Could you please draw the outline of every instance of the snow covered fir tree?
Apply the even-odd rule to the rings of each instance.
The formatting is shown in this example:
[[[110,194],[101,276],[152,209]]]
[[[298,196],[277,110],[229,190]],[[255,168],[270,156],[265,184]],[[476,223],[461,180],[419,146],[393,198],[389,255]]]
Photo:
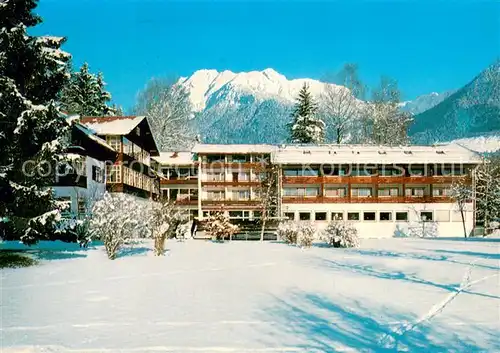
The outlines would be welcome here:
[[[317,111],[317,107],[306,83],[305,83],[300,91],[295,108],[292,114],[292,121],[289,125],[290,135],[290,142],[295,143],[321,143],[324,141],[325,133],[325,125],[323,121],[316,116]]]
[[[24,243],[32,243],[52,235],[59,212],[51,191],[47,186],[51,184],[51,171],[59,157],[63,147],[61,140],[67,128],[67,124],[56,103],[56,99],[69,77],[68,66],[70,55],[59,49],[65,38],[30,36],[28,29],[37,25],[43,20],[33,12],[38,1],[30,0],[22,1],[4,1],[0,3],[0,151],[0,220],[5,238],[21,239]]]
[[[111,94],[105,90],[105,85],[103,75],[100,71],[97,75],[90,72],[88,64],[84,63],[79,71],[72,74],[70,79],[62,91],[60,100],[62,110],[70,114],[77,114],[83,116],[91,116],[114,115],[117,110],[107,105],[111,98]]]

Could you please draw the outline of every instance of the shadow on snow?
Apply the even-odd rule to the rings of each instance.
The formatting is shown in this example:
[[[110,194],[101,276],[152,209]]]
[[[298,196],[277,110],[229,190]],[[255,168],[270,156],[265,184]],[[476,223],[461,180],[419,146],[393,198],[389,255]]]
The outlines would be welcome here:
[[[272,333],[267,332],[268,336],[273,336],[268,341],[263,343],[270,346],[283,339],[289,344],[291,335],[298,344],[292,346],[311,352],[333,352],[342,351],[369,352],[397,352],[401,351],[418,352],[485,352],[484,348],[477,346],[473,341],[462,339],[453,327],[446,327],[440,323],[430,328],[428,322],[402,334],[398,329],[402,323],[414,322],[415,317],[398,313],[391,313],[387,307],[376,309],[364,307],[357,301],[340,298],[342,304],[334,303],[329,299],[320,295],[302,292],[292,292],[283,298],[276,298],[271,306],[262,311],[262,315],[276,324]],[[494,330],[485,331],[484,327],[473,327],[472,330],[483,330],[491,339],[491,343],[495,346],[500,346],[496,343]]]

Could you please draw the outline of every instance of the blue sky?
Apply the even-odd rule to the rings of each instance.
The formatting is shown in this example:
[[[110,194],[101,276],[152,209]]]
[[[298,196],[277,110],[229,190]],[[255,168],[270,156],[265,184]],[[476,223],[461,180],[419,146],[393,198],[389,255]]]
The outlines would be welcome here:
[[[69,39],[63,48],[72,54],[75,67],[87,61],[93,71],[102,71],[115,102],[125,108],[132,106],[137,93],[152,76],[186,76],[199,69],[206,68],[237,71],[261,70],[270,67],[290,78],[308,77],[320,79],[337,70],[346,62],[358,62],[362,79],[369,85],[375,85],[382,74],[398,79],[404,99],[412,99],[417,95],[461,87],[500,55],[500,1],[395,1],[273,1],[176,1],[144,0],[41,0],[37,11],[45,20],[34,33],[65,36]]]

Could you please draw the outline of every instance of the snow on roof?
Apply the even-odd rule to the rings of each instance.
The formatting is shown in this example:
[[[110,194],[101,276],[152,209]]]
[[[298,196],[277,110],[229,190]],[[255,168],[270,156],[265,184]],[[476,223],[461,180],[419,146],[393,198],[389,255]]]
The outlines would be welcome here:
[[[193,164],[193,156],[192,152],[188,151],[184,151],[180,152],[168,151],[170,152],[160,152],[160,155],[152,158],[162,165],[188,165]]]
[[[108,117],[82,117],[79,121],[83,124],[88,128],[93,131],[98,135],[126,135],[130,133],[134,128],[146,118],[145,116],[112,116]]]
[[[273,152],[277,147],[272,145],[266,144],[196,144],[191,151],[194,153],[212,153],[227,154],[250,153],[269,153]]]
[[[116,151],[103,139],[93,134],[93,131],[90,130],[83,125],[76,123],[75,126],[81,131],[86,134],[88,138],[105,147],[114,152]]]
[[[433,163],[480,163],[481,159],[479,155],[457,144],[449,144],[445,145],[423,146],[407,146],[395,147],[364,145],[280,145],[273,157],[273,162],[279,164],[322,164],[326,163],[343,164],[383,164],[406,163],[420,164]]]

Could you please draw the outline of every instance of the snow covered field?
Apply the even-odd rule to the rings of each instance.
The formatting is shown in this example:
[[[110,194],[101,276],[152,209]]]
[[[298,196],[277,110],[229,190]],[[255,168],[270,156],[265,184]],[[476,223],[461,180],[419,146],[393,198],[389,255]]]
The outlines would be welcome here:
[[[83,250],[74,248],[66,252],[48,250],[40,252],[41,266],[1,270],[2,318],[0,335],[3,352],[335,352],[382,352],[408,350],[412,352],[500,352],[500,321],[499,242],[432,239],[363,240],[361,248],[346,250],[317,247],[304,250],[278,243],[238,242],[219,244],[204,241],[168,242],[168,256],[161,258],[152,257],[149,244],[137,246],[114,261],[108,261],[102,248]]]

